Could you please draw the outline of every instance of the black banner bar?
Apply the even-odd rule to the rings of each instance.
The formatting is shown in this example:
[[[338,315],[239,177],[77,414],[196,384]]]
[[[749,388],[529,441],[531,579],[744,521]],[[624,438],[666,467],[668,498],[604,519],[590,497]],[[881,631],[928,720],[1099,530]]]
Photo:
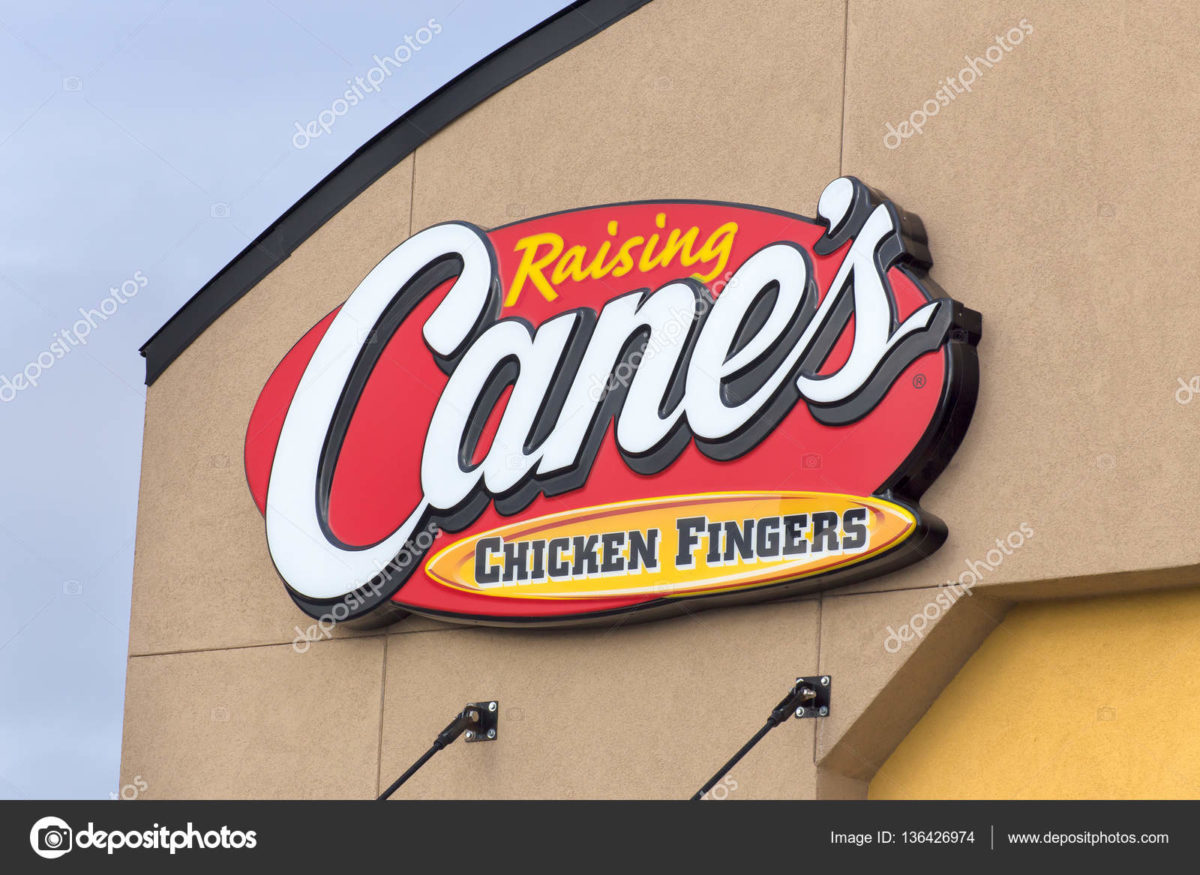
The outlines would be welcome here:
[[[672,872],[691,864],[698,872],[769,863],[798,868],[819,863],[859,864],[906,860],[917,863],[1056,860],[1088,864],[1102,860],[1160,864],[1174,860],[1193,860],[1200,847],[1200,802],[758,802],[728,801],[694,802],[160,802],[0,801],[0,856],[9,871],[202,871],[219,865],[225,871],[294,864],[310,871],[322,866],[393,864],[403,871],[441,864],[454,869],[504,864],[522,872],[604,866],[629,867],[669,859]]]

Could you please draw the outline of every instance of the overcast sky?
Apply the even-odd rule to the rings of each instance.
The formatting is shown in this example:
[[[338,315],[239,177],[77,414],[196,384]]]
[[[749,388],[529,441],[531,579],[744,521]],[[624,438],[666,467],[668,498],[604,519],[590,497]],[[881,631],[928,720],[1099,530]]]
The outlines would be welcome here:
[[[4,459],[0,509],[0,798],[106,798],[117,791],[125,667],[145,389],[139,346],[215,273],[354,150],[438,86],[567,3],[550,0],[402,0],[389,2],[290,0],[120,0],[65,2],[0,0],[0,380],[0,444]],[[294,124],[314,120],[346,89],[346,79],[367,73],[376,54],[390,53],[434,17],[443,29],[420,53],[303,149]]]

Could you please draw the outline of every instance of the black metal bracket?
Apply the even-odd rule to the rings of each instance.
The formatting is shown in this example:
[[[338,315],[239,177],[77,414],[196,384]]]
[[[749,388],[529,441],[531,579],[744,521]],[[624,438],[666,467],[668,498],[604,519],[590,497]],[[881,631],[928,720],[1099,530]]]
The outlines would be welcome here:
[[[832,680],[830,675],[798,677],[789,698],[783,701],[794,707],[794,716],[798,719],[813,719],[826,717],[830,714]]]
[[[491,741],[496,740],[498,733],[498,726],[499,710],[498,701],[471,703],[465,707],[464,712],[474,709],[478,714],[479,718],[477,724],[465,732],[465,738],[467,743]]]
[[[828,717],[830,710],[832,679],[829,675],[797,677],[794,685],[787,694],[773,709],[764,726],[699,790],[691,797],[692,801],[700,800],[771,730],[793,717],[800,719]]]
[[[461,735],[465,733],[467,742],[496,740],[497,734],[499,708],[496,700],[476,703],[468,703],[438,735],[429,749],[405,772],[398,778],[378,797],[376,801],[385,801],[414,774],[437,753],[451,744]]]

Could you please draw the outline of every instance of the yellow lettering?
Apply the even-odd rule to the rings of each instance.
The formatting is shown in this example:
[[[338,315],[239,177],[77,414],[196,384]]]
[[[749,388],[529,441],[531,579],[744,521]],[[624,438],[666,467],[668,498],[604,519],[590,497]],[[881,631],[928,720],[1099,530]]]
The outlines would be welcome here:
[[[664,267],[669,266],[672,260],[682,251],[680,261],[683,266],[689,266],[699,261],[699,255],[693,255],[693,246],[700,230],[696,227],[692,227],[682,238],[678,229],[672,229],[663,250],[660,262]]]
[[[702,261],[708,265],[715,257],[718,263],[708,274],[698,275],[702,282],[708,282],[722,274],[729,260],[734,239],[739,226],[734,222],[727,222],[715,230],[709,237],[699,252]]]
[[[521,258],[504,302],[505,307],[515,305],[528,281],[549,301],[557,300],[558,294],[554,288],[563,282],[626,276],[636,268],[643,272],[677,263],[685,268],[702,263],[707,272],[691,274],[696,279],[707,284],[723,274],[728,264],[738,227],[736,222],[727,222],[712,232],[697,251],[700,228],[694,225],[685,232],[679,228],[671,228],[661,250],[654,252],[661,239],[659,234],[653,233],[647,238],[636,234],[622,242],[611,260],[607,260],[615,244],[605,239],[593,252],[585,245],[572,245],[564,251],[564,240],[558,233],[546,232],[522,238],[514,245]],[[665,231],[666,213],[657,213],[653,224]],[[616,236],[618,223],[609,220],[606,230],[610,236]]]
[[[504,302],[504,306],[512,306],[516,304],[526,280],[530,280],[546,300],[554,300],[558,297],[553,287],[543,274],[543,269],[558,258],[562,251],[563,241],[561,236],[552,232],[547,232],[520,239],[515,245],[515,250],[522,253],[522,258]],[[549,246],[549,252],[542,257],[537,257],[537,249],[544,245]]]
[[[603,266],[604,259],[606,259],[611,248],[611,242],[606,240],[602,242],[596,254],[588,266],[585,272],[585,276],[589,276],[596,279],[600,279],[607,275],[607,271]]]
[[[647,240],[646,245],[639,260],[638,266],[640,271],[644,272],[648,272],[656,266],[656,257],[653,250],[658,243],[660,238],[658,234],[651,234]]]
[[[586,279],[587,275],[583,266],[583,261],[586,254],[586,248],[580,245],[576,245],[569,248],[566,253],[556,266],[552,275],[552,282],[556,285],[563,282],[569,278],[578,281]]]
[[[629,238],[621,247],[613,261],[604,267],[607,274],[610,270],[613,277],[618,277],[624,276],[634,268],[634,261],[631,255],[631,250],[643,242],[644,238],[639,235]]]

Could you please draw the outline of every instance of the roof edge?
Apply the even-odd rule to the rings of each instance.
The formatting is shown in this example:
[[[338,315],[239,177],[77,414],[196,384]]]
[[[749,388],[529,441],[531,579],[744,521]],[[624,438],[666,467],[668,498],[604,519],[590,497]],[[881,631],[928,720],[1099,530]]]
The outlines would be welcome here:
[[[353,199],[454,120],[519,79],[645,5],[650,0],[578,0],[469,67],[382,130],[313,187],[191,297],[139,350],[146,361],[146,385],[151,385],[182,352],[218,318]]]

